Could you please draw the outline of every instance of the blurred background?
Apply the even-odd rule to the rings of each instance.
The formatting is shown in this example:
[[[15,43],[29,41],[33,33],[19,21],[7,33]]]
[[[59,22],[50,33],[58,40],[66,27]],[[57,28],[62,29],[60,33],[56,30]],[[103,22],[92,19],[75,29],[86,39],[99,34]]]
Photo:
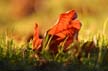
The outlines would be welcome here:
[[[37,23],[39,24],[40,32],[43,35],[45,31],[49,29],[51,26],[55,24],[60,14],[69,10],[74,9],[76,10],[78,14],[78,18],[81,22],[82,23],[82,27],[80,31],[79,37],[82,39],[87,39],[85,38],[91,36],[89,35],[94,35],[98,33],[102,33],[103,31],[104,22],[105,23],[107,23],[105,33],[108,37],[107,26],[108,28],[108,0],[0,0],[0,33],[2,33],[6,32],[9,36],[18,40],[26,40],[29,35],[33,34],[34,24]]]

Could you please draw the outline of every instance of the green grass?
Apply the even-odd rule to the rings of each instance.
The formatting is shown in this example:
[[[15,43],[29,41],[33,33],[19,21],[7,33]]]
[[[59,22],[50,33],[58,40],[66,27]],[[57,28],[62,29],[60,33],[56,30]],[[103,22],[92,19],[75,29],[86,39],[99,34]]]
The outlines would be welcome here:
[[[61,47],[59,44],[58,49],[58,53],[56,54],[51,54],[49,50],[50,47],[48,46],[50,42],[50,39],[48,35],[44,40],[42,49],[43,50],[39,52],[35,51],[32,50],[32,39],[30,42],[22,44],[23,45],[18,45],[13,39],[9,39],[5,34],[2,35],[0,35],[0,71],[34,71],[108,71],[108,40],[103,36],[99,35],[88,40],[84,41],[85,40],[81,40],[78,42],[74,41],[68,48],[69,50],[65,52],[63,52],[62,47],[63,49],[63,44]],[[65,44],[65,41],[64,42]]]

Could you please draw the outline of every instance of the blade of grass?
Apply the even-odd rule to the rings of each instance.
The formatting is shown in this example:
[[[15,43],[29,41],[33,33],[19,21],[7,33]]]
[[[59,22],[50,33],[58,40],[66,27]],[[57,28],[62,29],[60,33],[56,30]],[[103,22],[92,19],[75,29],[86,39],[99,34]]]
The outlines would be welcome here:
[[[108,18],[107,18],[104,23],[103,26],[103,31],[102,32],[104,36],[106,28],[108,22]]]
[[[67,36],[64,41],[60,43],[58,47],[59,47],[58,50],[58,52],[54,58],[54,61],[57,61],[57,59],[59,56],[60,55],[63,53],[64,47],[65,44],[67,39],[69,38]]]

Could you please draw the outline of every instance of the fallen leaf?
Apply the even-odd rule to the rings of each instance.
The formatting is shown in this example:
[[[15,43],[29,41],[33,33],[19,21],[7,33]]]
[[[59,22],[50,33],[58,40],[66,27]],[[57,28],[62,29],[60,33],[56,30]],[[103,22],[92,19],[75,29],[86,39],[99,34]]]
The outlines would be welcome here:
[[[47,34],[52,35],[50,36],[54,36],[53,37],[50,43],[50,47],[53,52],[57,52],[57,48],[58,50],[57,46],[67,38],[66,43],[65,41],[64,49],[66,49],[74,40],[78,40],[78,33],[81,27],[81,25],[80,21],[75,18],[77,18],[77,14],[75,10],[70,10],[72,11],[69,11],[60,15],[59,19],[56,25],[55,25],[50,29],[47,31]]]
[[[33,39],[33,50],[40,50],[41,45],[42,41],[41,37],[40,39],[39,36],[39,29],[38,24],[35,24],[34,32]]]

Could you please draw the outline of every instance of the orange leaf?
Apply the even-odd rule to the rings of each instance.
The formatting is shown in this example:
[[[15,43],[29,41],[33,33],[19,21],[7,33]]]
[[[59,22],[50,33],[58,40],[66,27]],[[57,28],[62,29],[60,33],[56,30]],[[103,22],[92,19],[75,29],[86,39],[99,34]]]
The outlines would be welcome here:
[[[34,32],[33,39],[33,50],[39,50],[42,42],[42,39],[39,38],[39,31],[38,24],[35,24]]]
[[[77,40],[78,40],[78,33],[81,27],[81,24],[79,20],[76,20],[77,16],[76,12],[74,11],[76,10],[71,10],[71,11],[61,14],[59,19],[56,25],[55,25],[50,29],[46,32],[50,35],[53,35],[53,38],[52,38],[50,46],[53,51],[54,49],[54,52],[57,51],[57,47],[67,36],[68,38],[66,41],[65,46],[64,44],[65,48],[64,49],[70,45],[73,41],[74,39]]]

